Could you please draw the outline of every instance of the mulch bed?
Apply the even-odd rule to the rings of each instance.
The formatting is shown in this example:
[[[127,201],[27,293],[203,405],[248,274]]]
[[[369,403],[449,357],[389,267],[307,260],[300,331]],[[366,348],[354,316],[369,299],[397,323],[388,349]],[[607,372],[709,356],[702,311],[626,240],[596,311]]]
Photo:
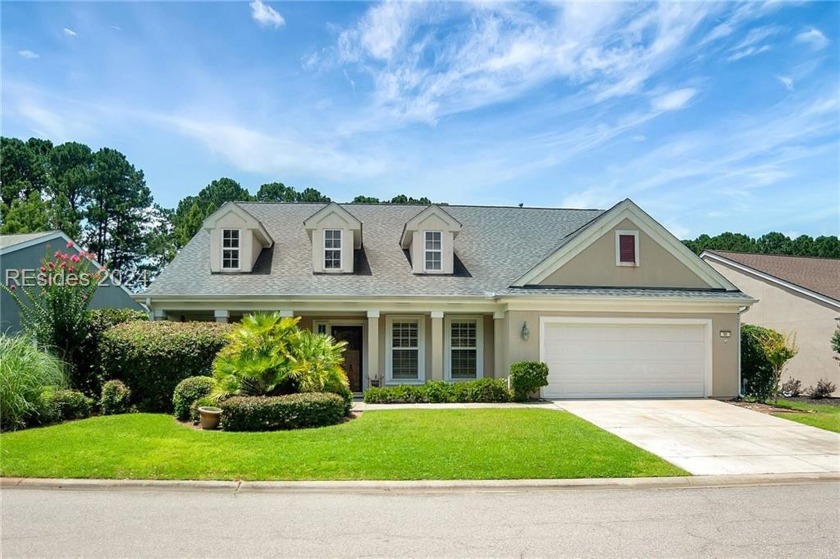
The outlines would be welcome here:
[[[795,410],[773,406],[772,402],[765,404],[752,402],[748,402],[740,400],[732,400],[727,403],[755,411],[768,414],[777,413],[793,413],[806,414],[815,412],[800,410]],[[804,397],[797,397],[793,398],[785,398],[787,401],[811,404],[826,405],[830,405],[840,407],[840,398],[811,399]]]

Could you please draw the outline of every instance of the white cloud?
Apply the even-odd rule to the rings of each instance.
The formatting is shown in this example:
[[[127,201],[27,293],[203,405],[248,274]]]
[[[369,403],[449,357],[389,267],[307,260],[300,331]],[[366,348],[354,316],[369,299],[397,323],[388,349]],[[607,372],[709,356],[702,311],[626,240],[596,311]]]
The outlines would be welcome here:
[[[751,29],[745,38],[728,50],[730,54],[727,58],[728,61],[736,61],[745,58],[751,57],[769,51],[771,48],[768,44],[760,44],[767,39],[781,33],[784,29],[778,26],[765,26]]]
[[[77,33],[71,29],[64,27],[63,30],[64,35],[71,37],[76,37]]]
[[[809,44],[814,50],[820,50],[828,45],[829,41],[822,32],[815,28],[812,28],[797,35],[795,39],[798,42]]]
[[[750,47],[737,51],[730,55],[727,59],[728,61],[733,62],[745,58],[751,57],[771,50],[771,47],[768,45],[764,45],[759,47]]]
[[[264,3],[260,0],[255,0],[250,3],[252,18],[262,27],[267,27],[271,26],[278,28],[285,24],[285,20],[282,15],[272,8]]]
[[[38,54],[30,50],[21,50],[17,53],[22,57],[28,59],[35,59],[41,57]]]
[[[789,91],[792,91],[794,88],[794,81],[792,77],[786,76],[776,76],[777,80]]]
[[[691,88],[683,88],[655,97],[651,102],[652,109],[656,111],[673,111],[683,109],[695,96],[698,90]]]

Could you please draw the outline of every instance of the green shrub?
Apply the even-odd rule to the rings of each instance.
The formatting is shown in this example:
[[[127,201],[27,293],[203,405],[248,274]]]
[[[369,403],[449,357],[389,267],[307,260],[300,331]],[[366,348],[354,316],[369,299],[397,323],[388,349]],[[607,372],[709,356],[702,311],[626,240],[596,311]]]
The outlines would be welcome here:
[[[273,397],[258,396],[254,397],[235,396],[220,403],[222,411],[221,424],[224,431],[264,431],[294,429],[332,425],[341,422],[344,416],[344,400],[335,394],[327,393],[302,393]]]
[[[764,402],[776,396],[778,390],[782,371],[786,362],[795,355],[797,350],[795,344],[776,331],[758,326],[746,324],[741,327],[741,370],[744,396],[759,402]]]
[[[102,415],[113,415],[129,413],[131,410],[131,390],[122,382],[118,380],[111,380],[104,383],[101,390],[100,407]]]
[[[510,371],[510,381],[514,396],[515,401],[527,401],[531,393],[536,392],[541,388],[548,385],[548,376],[549,370],[547,365],[543,362],[531,361],[520,361],[512,364]]]
[[[172,396],[176,385],[186,377],[208,375],[216,355],[228,342],[227,336],[233,327],[227,324],[200,322],[160,322],[130,322],[118,325],[107,330],[102,337],[101,343],[102,365],[107,377],[122,379],[132,391],[132,400],[142,411],[170,412],[172,407]]]
[[[148,321],[147,313],[137,310],[127,309],[104,308],[89,310],[88,315],[88,325],[86,335],[79,349],[76,353],[75,367],[70,376],[70,385],[74,388],[82,391],[91,396],[100,396],[103,380],[103,373],[100,357],[101,353],[100,346],[102,336],[106,330],[119,324],[136,321]]]
[[[781,390],[781,394],[785,397],[797,397],[801,395],[802,391],[801,381],[792,377],[790,377],[786,382],[782,384]]]
[[[54,417],[56,421],[61,421],[81,419],[89,417],[95,401],[79,391],[67,389],[62,389],[47,393],[47,400],[54,411]]]
[[[215,384],[213,377],[201,376],[186,378],[176,386],[173,396],[173,402],[174,414],[176,418],[183,421],[190,418],[190,409],[193,403],[208,396],[213,391]]]
[[[455,384],[443,381],[428,381],[425,386],[425,400],[430,403],[450,403],[456,401],[455,394],[454,385]]]
[[[829,398],[836,389],[836,385],[828,380],[826,379],[820,379],[815,387],[813,386],[808,386],[807,393],[808,397],[812,399],[822,399]]]
[[[485,378],[469,381],[455,382],[431,381],[423,385],[401,385],[370,388],[364,395],[364,402],[372,404],[431,403],[489,403],[510,402],[511,394],[504,379],[497,379]]]
[[[38,349],[27,337],[0,335],[0,430],[12,430],[40,423],[47,423],[52,419],[53,412],[46,397],[46,393],[49,389],[65,387],[66,381],[62,362],[52,355]]]

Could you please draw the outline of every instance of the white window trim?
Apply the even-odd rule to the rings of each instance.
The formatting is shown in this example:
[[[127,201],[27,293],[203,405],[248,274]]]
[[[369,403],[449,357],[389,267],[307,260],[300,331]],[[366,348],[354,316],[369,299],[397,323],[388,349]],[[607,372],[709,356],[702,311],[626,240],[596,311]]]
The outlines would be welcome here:
[[[388,316],[386,320],[386,337],[385,370],[386,374],[385,379],[386,384],[424,384],[426,379],[425,364],[425,319],[423,316],[411,315],[405,316]],[[413,380],[401,379],[393,379],[393,326],[394,322],[410,322],[408,321],[416,322],[418,326],[418,378]]]
[[[629,267],[638,267],[640,262],[639,243],[639,230],[615,230],[615,262],[616,266]],[[621,235],[634,236],[634,250],[635,262],[622,262],[620,259],[620,239]]]
[[[443,263],[443,257],[444,250],[443,246],[444,242],[444,236],[442,231],[424,231],[422,233],[423,251],[423,270],[427,273],[442,273],[444,268]],[[431,252],[435,252],[440,254],[440,269],[431,269],[427,267],[427,255]],[[427,249],[427,239],[426,235],[432,233],[437,233],[440,237],[440,249],[435,250],[433,249]]]
[[[220,240],[220,270],[223,272],[234,272],[242,270],[242,256],[243,234],[243,230],[238,228],[228,228],[226,227],[221,229]],[[224,243],[224,236],[226,231],[238,231],[238,246],[235,250],[237,251],[237,260],[240,266],[234,267],[225,267],[224,262],[224,254],[225,250],[233,250],[230,248],[225,248]]]
[[[461,382],[483,378],[484,336],[483,324],[484,320],[482,316],[476,315],[463,316],[455,315],[447,315],[445,318],[444,370],[445,380],[452,382]],[[471,320],[476,322],[476,374],[475,379],[452,379],[451,357],[452,353],[451,334],[451,325],[453,321],[458,322]]]
[[[344,248],[344,233],[343,229],[329,228],[323,230],[321,247],[322,251],[321,258],[322,256],[321,266],[325,273],[339,273],[343,272]],[[327,250],[337,250],[335,249],[326,249],[326,239],[327,231],[339,231],[339,241],[340,245],[339,250],[339,268],[326,268],[326,254]]]

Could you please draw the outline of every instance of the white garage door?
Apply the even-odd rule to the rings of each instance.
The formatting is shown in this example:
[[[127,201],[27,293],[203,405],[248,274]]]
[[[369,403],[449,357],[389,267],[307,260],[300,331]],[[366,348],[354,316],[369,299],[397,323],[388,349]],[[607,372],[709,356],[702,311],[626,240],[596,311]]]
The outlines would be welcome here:
[[[711,360],[707,331],[710,327],[706,321],[644,319],[615,321],[544,318],[542,326],[542,360],[549,365],[549,385],[543,389],[543,396],[549,398],[595,398],[702,397],[710,394]]]

